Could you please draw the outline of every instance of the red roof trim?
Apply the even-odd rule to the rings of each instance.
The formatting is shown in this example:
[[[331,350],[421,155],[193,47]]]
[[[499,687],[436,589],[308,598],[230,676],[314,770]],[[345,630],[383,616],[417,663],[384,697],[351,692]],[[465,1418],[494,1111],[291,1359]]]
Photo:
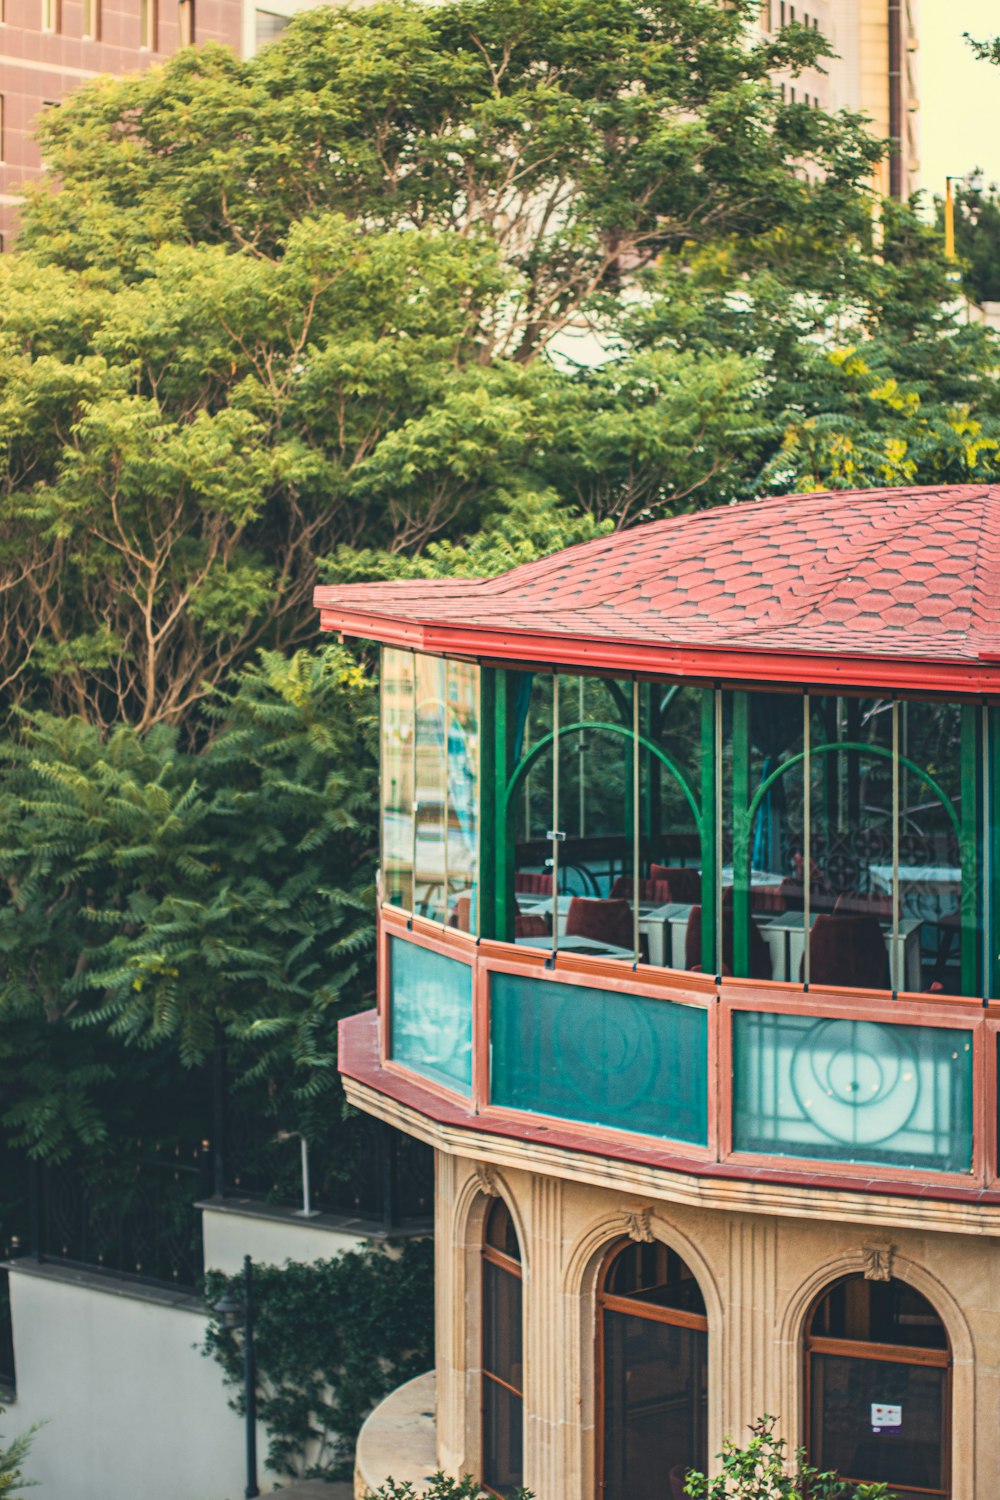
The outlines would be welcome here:
[[[323,628],[431,653],[655,675],[844,685],[906,691],[994,693],[1000,690],[1000,486],[963,485],[791,496],[694,513],[603,536],[488,579],[445,578],[374,582],[316,588]]]
[[[891,657],[780,653],[735,646],[725,648],[631,644],[615,640],[469,628],[412,621],[326,606],[320,612],[321,630],[434,655],[536,664],[542,662],[567,667],[687,678],[880,688],[966,694],[1000,694],[1000,653],[995,663],[922,661],[909,661]]]

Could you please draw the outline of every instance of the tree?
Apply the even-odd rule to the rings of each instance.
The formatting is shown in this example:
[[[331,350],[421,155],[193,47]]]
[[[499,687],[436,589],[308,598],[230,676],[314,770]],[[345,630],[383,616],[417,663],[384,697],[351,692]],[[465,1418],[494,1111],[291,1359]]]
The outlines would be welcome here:
[[[820,1472],[806,1462],[804,1450],[797,1450],[790,1466],[784,1440],[775,1436],[776,1418],[765,1416],[750,1425],[750,1441],[740,1448],[732,1439],[724,1439],[720,1472],[712,1481],[696,1471],[688,1474],[684,1492],[693,1500],[893,1500],[885,1483],[859,1484],[842,1480],[832,1471]]]
[[[736,234],[747,242],[775,227],[857,231],[867,215],[864,184],[882,151],[858,120],[784,103],[770,80],[776,69],[798,70],[833,54],[814,29],[792,25],[767,42],[752,42],[747,27],[757,12],[756,0],[720,7],[708,0],[604,0],[599,8],[580,0],[454,0],[435,7],[395,0],[370,7],[315,9],[296,18],[278,41],[244,64],[217,48],[182,52],[162,69],[83,87],[40,125],[41,146],[62,190],[35,194],[23,228],[25,247],[62,265],[111,264],[141,279],[147,249],[166,240],[221,244],[278,259],[296,223],[333,212],[374,232],[413,226],[490,242],[515,276],[502,305],[475,309],[481,352],[530,360],[569,320],[599,311],[601,295],[617,295],[623,275],[707,238]]]
[[[754,357],[662,349],[629,353],[615,335],[637,274],[658,260],[687,264],[694,250],[727,239],[745,269],[792,236],[818,267],[832,241],[852,244],[867,232],[869,170],[881,151],[857,119],[785,104],[769,80],[774,69],[805,67],[828,53],[818,32],[794,25],[763,45],[747,40],[752,0],[721,8],[711,0],[601,1],[454,0],[432,7],[396,0],[371,7],[310,10],[247,63],[218,48],[188,49],[143,75],[88,84],[48,114],[40,132],[51,184],[33,194],[17,251],[0,266],[0,479],[6,523],[0,546],[0,679],[9,701],[109,724],[178,724],[198,735],[197,704],[261,648],[290,651],[314,633],[315,559],[347,546],[393,554],[421,552],[432,539],[461,540],[503,513],[505,494],[549,491],[619,523],[720,496],[756,425]],[[605,372],[572,371],[547,357],[554,337],[570,323],[599,329],[622,354]]]
[[[782,259],[780,243],[773,247],[770,263],[741,274],[737,257],[722,246],[695,259],[683,278],[670,266],[660,271],[646,303],[634,310],[625,333],[636,351],[663,349],[752,360],[755,368],[752,412],[738,457],[723,470],[722,481],[732,497],[815,489],[994,480],[1000,470],[1000,404],[995,374],[998,362],[997,337],[989,328],[966,322],[956,307],[951,271],[938,235],[910,207],[886,202],[881,207],[879,256],[851,255],[843,271],[837,263],[809,289]],[[713,485],[710,498],[723,498]]]
[[[80,720],[33,715],[0,757],[0,799],[6,831],[0,862],[5,899],[0,907],[0,1071],[1,1125],[17,1146],[41,1160],[59,1160],[80,1144],[96,1148],[148,1111],[149,1075],[168,1057],[190,1069],[204,1062],[222,1033],[229,1041],[235,1087],[257,1085],[258,1110],[321,1143],[337,1130],[341,1104],[336,1069],[336,1022],[364,1002],[370,980],[373,759],[370,687],[348,653],[332,647],[318,656],[267,657],[245,670],[214,706],[216,733],[198,753],[180,748],[176,731],[161,727],[145,735],[124,725],[107,735]]]

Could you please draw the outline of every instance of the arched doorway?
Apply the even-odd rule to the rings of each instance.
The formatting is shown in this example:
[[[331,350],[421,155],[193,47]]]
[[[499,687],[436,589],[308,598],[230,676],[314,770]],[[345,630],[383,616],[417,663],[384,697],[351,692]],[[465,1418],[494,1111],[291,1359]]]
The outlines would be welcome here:
[[[523,1383],[522,1274],[520,1246],[509,1208],[501,1198],[496,1198],[485,1219],[482,1260],[482,1484],[500,1497],[513,1494],[523,1482]]]
[[[843,1478],[860,1482],[885,1481],[896,1500],[926,1500],[950,1496],[951,1354],[945,1326],[929,1301],[900,1279],[870,1280],[855,1275],[842,1279],[822,1294],[809,1317],[805,1346],[809,1460],[820,1469],[835,1469]]]
[[[598,1289],[598,1495],[604,1500],[682,1500],[686,1471],[707,1467],[707,1321],[701,1289],[683,1259],[664,1244],[626,1242],[614,1248],[605,1265]]]

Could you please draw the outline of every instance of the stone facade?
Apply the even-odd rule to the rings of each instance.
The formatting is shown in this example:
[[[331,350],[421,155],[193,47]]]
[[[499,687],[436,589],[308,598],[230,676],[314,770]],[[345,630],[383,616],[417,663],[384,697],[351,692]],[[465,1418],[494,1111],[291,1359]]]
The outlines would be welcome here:
[[[802,1441],[804,1385],[803,1332],[808,1312],[823,1289],[844,1274],[892,1275],[908,1282],[932,1302],[947,1328],[952,1354],[952,1500],[994,1500],[1000,1467],[1000,1285],[1000,1247],[992,1235],[856,1223],[853,1194],[819,1191],[797,1216],[702,1208],[672,1200],[669,1177],[653,1193],[647,1180],[643,1198],[533,1170],[506,1167],[484,1174],[482,1159],[437,1152],[438,1461],[448,1473],[477,1472],[480,1466],[480,1253],[484,1217],[492,1199],[483,1193],[484,1180],[502,1195],[512,1212],[523,1251],[525,1323],[525,1482],[540,1500],[595,1499],[595,1298],[598,1274],[609,1248],[625,1236],[648,1233],[678,1251],[697,1277],[705,1300],[709,1330],[709,1451],[716,1454],[725,1435],[740,1436],[758,1415],[774,1413],[791,1447]]]

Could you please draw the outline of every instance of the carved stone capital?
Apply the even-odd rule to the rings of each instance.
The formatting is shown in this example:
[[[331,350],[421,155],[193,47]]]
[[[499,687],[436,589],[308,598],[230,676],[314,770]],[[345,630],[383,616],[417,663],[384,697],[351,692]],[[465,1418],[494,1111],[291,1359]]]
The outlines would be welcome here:
[[[654,1238],[650,1225],[651,1210],[648,1206],[634,1205],[624,1208],[625,1230],[629,1238],[637,1242],[653,1243]]]
[[[494,1168],[484,1163],[476,1162],[474,1169],[475,1180],[479,1192],[488,1197],[494,1198],[499,1196],[499,1190],[496,1180]]]
[[[862,1253],[864,1268],[864,1279],[872,1281],[889,1281],[892,1277],[892,1262],[895,1246],[891,1244],[876,1246],[862,1246]]]

